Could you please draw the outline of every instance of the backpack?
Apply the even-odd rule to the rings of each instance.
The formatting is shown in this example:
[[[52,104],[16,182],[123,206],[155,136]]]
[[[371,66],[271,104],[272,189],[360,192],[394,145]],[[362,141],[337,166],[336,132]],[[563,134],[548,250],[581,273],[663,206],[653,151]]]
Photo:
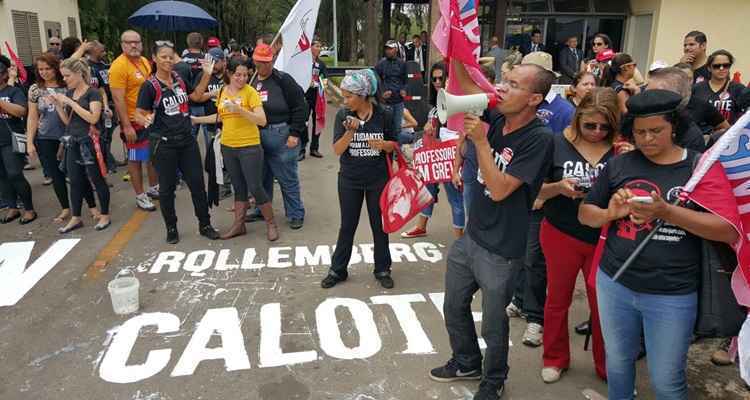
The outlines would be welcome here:
[[[162,98],[162,91],[161,84],[158,80],[155,75],[152,74],[147,80],[152,86],[155,92],[154,100],[152,106],[152,110],[156,110]],[[175,80],[186,95],[188,94],[187,87],[183,79],[174,71],[172,71],[172,76],[173,80]],[[180,104],[180,110],[184,113],[188,112],[188,103]]]

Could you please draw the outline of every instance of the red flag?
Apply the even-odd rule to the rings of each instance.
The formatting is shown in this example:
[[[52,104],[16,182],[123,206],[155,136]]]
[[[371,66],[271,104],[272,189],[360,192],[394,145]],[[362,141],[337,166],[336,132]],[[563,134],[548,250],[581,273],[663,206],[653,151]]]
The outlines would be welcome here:
[[[325,127],[326,121],[326,101],[325,94],[322,83],[320,83],[318,88],[318,92],[316,98],[315,108],[316,116],[316,128],[314,134],[319,135],[321,134]]]
[[[5,45],[8,51],[9,56],[16,66],[18,71],[18,76],[21,82],[25,84],[27,80],[27,72],[23,64],[23,63],[20,59],[12,49],[9,43],[5,40]]]
[[[736,276],[732,278],[736,296],[740,304],[750,306],[750,246],[750,159],[750,113],[745,113],[720,139],[714,146],[702,156],[690,181],[685,185],[688,198],[705,209],[730,223],[738,233],[738,240],[731,245],[737,256],[738,267],[735,271],[735,275],[740,274],[741,280]]]

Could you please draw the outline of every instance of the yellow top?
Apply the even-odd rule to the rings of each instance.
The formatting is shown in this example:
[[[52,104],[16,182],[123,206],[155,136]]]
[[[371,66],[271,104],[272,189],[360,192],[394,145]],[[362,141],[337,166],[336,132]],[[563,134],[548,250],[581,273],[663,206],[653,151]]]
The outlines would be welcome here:
[[[124,54],[122,54],[112,62],[109,71],[109,83],[111,88],[116,89],[124,89],[127,112],[130,121],[134,121],[134,117],[138,95],[142,84],[148,79],[151,69],[148,59],[141,57],[136,61],[131,60]]]
[[[262,107],[261,99],[257,91],[247,84],[236,94],[233,97],[229,92],[229,87],[227,84],[221,91],[221,95],[216,101],[217,109],[223,123],[221,139],[221,144],[233,148],[243,147],[260,144],[260,134],[258,126],[247,119],[238,113],[229,112],[224,105],[224,101],[230,101],[241,106],[245,110],[251,111],[256,108]]]

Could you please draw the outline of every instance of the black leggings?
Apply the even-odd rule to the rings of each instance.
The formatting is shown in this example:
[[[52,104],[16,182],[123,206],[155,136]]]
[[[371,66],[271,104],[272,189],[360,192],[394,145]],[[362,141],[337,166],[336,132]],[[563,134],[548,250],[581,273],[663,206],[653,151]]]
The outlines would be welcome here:
[[[17,204],[17,200],[20,196],[25,211],[34,211],[31,188],[23,173],[24,163],[24,156],[13,152],[11,145],[2,145],[0,148],[0,192],[6,204],[12,207]]]
[[[95,189],[99,200],[102,214],[109,215],[110,192],[109,188],[101,173],[97,164],[81,165],[79,163],[81,159],[80,150],[80,146],[74,145],[66,150],[72,152],[67,158],[67,163],[66,168],[71,187],[70,192],[71,209],[73,217],[80,217],[84,198],[86,198],[88,204],[91,209],[95,206],[91,192],[91,184],[93,183]]]
[[[59,168],[59,163],[57,158],[58,150],[60,146],[60,142],[56,140],[38,139],[36,142],[37,151],[39,159],[45,171],[52,180],[53,188],[59,203],[63,209],[69,209],[70,205],[67,185],[64,174]]]
[[[310,151],[319,151],[319,143],[320,135],[315,134],[317,122],[317,113],[315,108],[317,100],[317,89],[312,94],[307,92],[305,96],[309,107],[311,123],[308,126],[302,138],[301,152],[305,152],[308,141],[310,144]]]
[[[255,145],[237,148],[229,147],[222,145],[221,149],[224,165],[231,178],[231,182],[235,193],[235,201],[239,202],[243,202],[248,200],[250,193],[254,197],[256,204],[261,205],[266,203],[270,200],[262,185],[263,171],[263,150],[261,145]]]
[[[341,278],[346,278],[348,274],[347,270],[351,256],[354,237],[358,226],[363,201],[366,201],[370,225],[374,241],[374,260],[375,264],[374,273],[378,275],[387,274],[391,268],[391,261],[388,236],[383,230],[379,200],[386,182],[373,184],[365,187],[352,185],[339,178],[338,189],[341,217],[341,223],[336,246],[332,259],[331,272]]]
[[[175,193],[177,182],[177,174],[179,170],[190,191],[195,213],[201,227],[210,225],[210,218],[201,158],[197,141],[188,133],[189,138],[181,141],[174,140],[164,141],[150,137],[151,159],[158,173],[159,184],[160,208],[163,218],[167,227],[174,227],[178,223],[175,209]]]

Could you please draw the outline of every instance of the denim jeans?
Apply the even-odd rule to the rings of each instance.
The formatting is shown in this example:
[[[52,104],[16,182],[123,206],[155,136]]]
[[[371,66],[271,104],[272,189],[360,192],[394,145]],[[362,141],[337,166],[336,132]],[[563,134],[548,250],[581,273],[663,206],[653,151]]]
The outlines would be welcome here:
[[[209,127],[205,124],[192,125],[192,132],[193,137],[197,138],[201,130],[203,131],[205,148],[207,149],[210,145],[211,137],[208,128]],[[198,106],[190,106],[190,115],[198,117],[205,116],[205,107],[202,105]]]
[[[451,207],[452,219],[453,228],[464,229],[466,219],[462,195],[459,190],[455,188],[451,182],[442,183]],[[434,206],[435,203],[432,203],[423,209],[420,214],[428,219],[432,217]],[[428,184],[427,188],[435,200],[437,200],[439,189],[439,184]]]
[[[286,216],[289,220],[304,220],[305,211],[302,199],[298,171],[298,157],[300,149],[299,144],[293,148],[287,147],[287,140],[289,136],[289,126],[285,123],[269,125],[261,130],[261,141],[264,152],[263,186],[271,202],[273,198],[273,178],[277,179],[281,188]]]
[[[405,104],[403,102],[399,102],[401,103],[389,104],[393,111],[393,128],[392,132],[396,133],[401,131],[402,122]]]
[[[530,211],[529,227],[527,235],[526,258],[523,271],[522,270],[516,280],[516,286],[513,299],[513,304],[517,306],[526,316],[527,322],[543,325],[544,317],[544,307],[546,300],[547,277],[546,262],[541,247],[539,236],[541,223],[543,218],[543,214],[542,210]]]
[[[658,400],[683,400],[688,398],[686,375],[687,356],[697,312],[697,292],[683,295],[660,295],[635,292],[614,281],[600,269],[597,274],[596,289],[606,353],[606,365],[608,380],[608,399],[613,400],[633,399],[633,394],[635,379],[635,363],[639,352],[641,332],[644,332],[650,382]]]
[[[472,195],[475,185],[478,185],[477,178],[478,172],[474,165],[468,162],[464,161],[461,170],[461,175],[463,182],[463,202],[465,210],[465,214],[468,221],[469,209],[471,205]]]
[[[508,260],[481,247],[466,234],[453,243],[448,255],[445,282],[446,287],[444,309],[445,321],[454,358],[464,371],[479,368],[482,363],[482,356],[478,343],[471,307],[474,294],[480,289],[482,290],[482,320],[481,333],[487,345],[485,353],[483,369],[483,380],[494,385],[502,385],[507,378],[508,371],[509,331],[509,321],[504,308],[510,303],[513,287],[513,279],[524,260]]]

